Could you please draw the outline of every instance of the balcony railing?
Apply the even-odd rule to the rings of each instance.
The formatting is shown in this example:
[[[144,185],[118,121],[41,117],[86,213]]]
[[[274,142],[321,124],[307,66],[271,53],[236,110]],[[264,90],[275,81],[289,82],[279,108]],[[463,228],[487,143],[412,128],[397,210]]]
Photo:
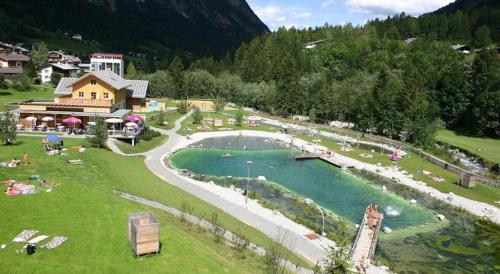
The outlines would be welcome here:
[[[85,106],[106,107],[110,107],[113,105],[113,101],[110,99],[90,99],[70,98],[59,98],[59,104],[77,105],[81,106]]]

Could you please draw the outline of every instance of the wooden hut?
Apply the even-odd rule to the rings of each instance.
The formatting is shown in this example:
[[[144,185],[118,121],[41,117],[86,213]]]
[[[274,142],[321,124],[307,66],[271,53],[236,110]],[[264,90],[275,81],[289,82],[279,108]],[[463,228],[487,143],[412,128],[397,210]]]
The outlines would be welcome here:
[[[476,184],[476,177],[469,174],[464,174],[466,173],[462,174],[461,174],[460,178],[459,185],[466,188],[474,188]]]
[[[128,216],[128,232],[129,240],[131,244],[133,250],[136,256],[152,253],[158,253],[160,249],[159,222],[152,213],[148,212],[139,212],[135,213],[130,213]]]

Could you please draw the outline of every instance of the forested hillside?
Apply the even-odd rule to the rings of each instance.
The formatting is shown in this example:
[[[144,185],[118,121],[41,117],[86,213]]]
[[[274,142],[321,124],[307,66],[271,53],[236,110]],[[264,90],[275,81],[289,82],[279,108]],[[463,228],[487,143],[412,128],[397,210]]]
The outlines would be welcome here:
[[[323,27],[311,30],[280,29],[273,33],[264,35],[242,45],[236,52],[233,59],[229,56],[216,62],[213,58],[205,58],[191,64],[189,70],[182,72],[180,60],[173,63],[169,71],[161,71],[149,76],[153,95],[165,95],[180,98],[191,97],[220,98],[250,106],[284,116],[295,114],[307,115],[318,122],[341,120],[353,122],[358,130],[369,130],[399,139],[404,139],[424,145],[432,142],[434,131],[441,126],[456,129],[465,129],[474,134],[493,136],[499,136],[500,76],[500,61],[495,51],[483,49],[476,54],[463,54],[452,50],[450,42],[421,38],[410,44],[378,34],[375,27],[355,28],[348,25],[344,27]],[[321,38],[329,38],[326,42],[311,50],[304,49],[304,43]]]
[[[0,5],[0,41],[13,42],[37,42],[44,41],[50,46],[65,50],[80,56],[88,55],[89,51],[97,49],[112,52],[120,52],[126,54],[130,52],[145,54],[150,59],[171,60],[175,54],[181,54],[186,58],[208,54],[220,56],[238,47],[242,43],[269,30],[253,12],[245,0],[220,0],[216,1],[206,0],[95,0],[91,1],[85,0],[1,0]],[[83,42],[71,41],[71,36],[74,32],[83,35]]]
[[[408,16],[403,13],[400,15],[381,20],[377,19],[369,23],[376,28],[377,33],[386,37],[396,39],[404,39],[412,37],[426,37],[430,39],[448,40],[457,43],[464,43],[474,47],[481,47],[489,45],[492,42],[500,43],[500,1],[494,0],[459,0],[434,12],[417,17]]]

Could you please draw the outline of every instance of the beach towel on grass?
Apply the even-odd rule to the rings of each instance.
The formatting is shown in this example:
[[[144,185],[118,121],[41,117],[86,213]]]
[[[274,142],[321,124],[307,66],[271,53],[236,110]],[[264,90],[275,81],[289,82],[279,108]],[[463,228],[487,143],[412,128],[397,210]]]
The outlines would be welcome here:
[[[52,249],[57,247],[63,243],[68,239],[68,237],[60,236],[56,236],[49,242],[43,245],[42,244],[42,248]]]
[[[39,232],[36,230],[24,230],[13,239],[13,242],[22,243],[20,242],[25,242]]]
[[[48,238],[50,236],[45,235],[41,235],[39,236],[38,236],[28,241],[29,244],[35,244],[44,240]]]

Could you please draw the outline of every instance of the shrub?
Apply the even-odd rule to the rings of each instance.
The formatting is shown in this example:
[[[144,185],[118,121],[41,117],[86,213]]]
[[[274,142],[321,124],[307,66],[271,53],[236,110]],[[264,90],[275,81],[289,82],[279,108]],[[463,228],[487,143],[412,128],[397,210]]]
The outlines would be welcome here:
[[[13,82],[13,87],[18,90],[21,91],[27,91],[31,89],[31,84],[32,78],[25,74],[21,74],[12,78]]]
[[[200,110],[199,108],[195,108],[195,110],[193,114],[192,113],[193,119],[193,124],[201,124],[201,123],[203,119],[203,115],[202,115]]]
[[[177,104],[178,112],[182,114],[186,114],[188,110],[188,106],[186,101],[181,101]]]
[[[242,108],[240,107],[236,113],[236,117],[235,118],[236,122],[234,123],[238,126],[241,126],[243,121],[243,118],[244,114]]]

